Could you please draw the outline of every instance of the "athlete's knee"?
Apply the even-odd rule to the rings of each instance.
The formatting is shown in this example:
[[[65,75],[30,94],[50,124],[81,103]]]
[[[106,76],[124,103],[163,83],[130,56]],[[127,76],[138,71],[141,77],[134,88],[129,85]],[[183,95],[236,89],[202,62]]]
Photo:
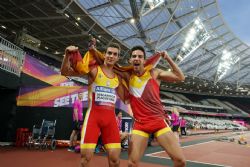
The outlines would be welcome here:
[[[133,158],[129,158],[128,163],[128,167],[137,167],[139,163],[139,160],[137,160]]]
[[[137,165],[138,164],[134,161],[130,161],[129,159],[128,163],[128,167],[136,167]]]
[[[120,154],[120,150],[114,150],[112,151],[108,150],[109,162],[110,166],[119,166],[120,162],[120,157],[119,159]]]
[[[81,167],[83,167],[87,166],[90,162],[92,158],[93,154],[89,151],[83,150],[81,150]]]
[[[109,161],[110,166],[116,166],[114,167],[119,166],[120,162],[120,159],[116,157],[111,157],[110,156]]]
[[[184,157],[177,157],[179,158],[175,158],[173,159],[174,165],[176,167],[185,167],[186,165],[186,161]]]

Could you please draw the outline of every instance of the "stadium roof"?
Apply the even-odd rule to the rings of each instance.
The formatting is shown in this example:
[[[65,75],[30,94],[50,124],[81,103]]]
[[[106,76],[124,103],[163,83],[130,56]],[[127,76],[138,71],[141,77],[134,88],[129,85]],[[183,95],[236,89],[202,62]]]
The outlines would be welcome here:
[[[202,79],[201,87],[205,88],[209,84],[225,91],[232,89],[239,93],[249,93],[250,77],[250,53],[249,46],[247,45],[234,35],[223,19],[216,0],[140,0],[36,0],[32,1],[26,0],[20,1],[18,0],[0,1],[1,12],[0,21],[1,26],[7,27],[6,29],[2,28],[1,33],[7,39],[17,35],[22,30],[41,41],[39,49],[54,56],[60,57],[65,47],[72,44],[80,46],[85,52],[89,34],[94,36],[99,40],[98,44],[102,49],[111,41],[121,43],[125,60],[127,57],[128,49],[135,45],[141,45],[146,48],[148,57],[158,50],[166,50],[169,54],[179,65],[187,77],[187,81],[191,83]],[[160,61],[159,67],[167,69],[169,65],[164,61]],[[225,88],[225,83],[226,83],[233,88]],[[192,84],[186,87],[192,87]]]

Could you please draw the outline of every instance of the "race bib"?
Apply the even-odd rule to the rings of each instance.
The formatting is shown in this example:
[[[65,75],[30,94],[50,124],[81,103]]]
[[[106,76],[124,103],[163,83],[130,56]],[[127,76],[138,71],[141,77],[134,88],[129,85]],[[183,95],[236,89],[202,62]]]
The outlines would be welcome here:
[[[103,105],[110,104],[114,105],[116,101],[116,93],[114,89],[112,88],[100,86],[96,86],[95,91],[95,102],[100,105]]]

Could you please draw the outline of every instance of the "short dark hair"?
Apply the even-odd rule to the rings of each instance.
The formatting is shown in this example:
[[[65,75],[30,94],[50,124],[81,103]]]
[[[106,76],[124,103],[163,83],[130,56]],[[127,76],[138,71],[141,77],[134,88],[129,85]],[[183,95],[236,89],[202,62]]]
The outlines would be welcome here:
[[[108,44],[108,45],[106,50],[106,52],[109,47],[116,48],[117,48],[119,52],[118,51],[118,55],[120,55],[120,51],[121,49],[119,44],[118,43],[114,43],[112,42]]]
[[[132,52],[136,50],[139,50],[143,52],[144,54],[144,60],[146,58],[146,54],[145,50],[143,46],[138,45],[133,47],[132,47],[130,51],[130,58],[132,56]]]

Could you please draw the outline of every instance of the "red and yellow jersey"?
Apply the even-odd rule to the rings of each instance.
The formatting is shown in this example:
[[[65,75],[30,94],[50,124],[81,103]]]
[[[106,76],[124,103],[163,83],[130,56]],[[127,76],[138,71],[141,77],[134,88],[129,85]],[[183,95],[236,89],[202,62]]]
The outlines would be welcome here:
[[[103,109],[114,110],[117,97],[116,90],[119,84],[119,81],[117,76],[116,74],[114,78],[110,78],[105,75],[100,66],[97,66],[97,73],[95,78],[91,85],[90,84],[88,92],[89,94],[89,108],[92,109]]]
[[[115,112],[114,112],[116,100],[117,99],[116,90],[119,84],[119,80],[116,74],[112,79],[105,75],[100,66],[97,66],[97,73],[91,85],[89,85],[89,107],[86,113],[82,129],[81,138],[81,149],[94,149],[96,146],[96,142],[101,132],[102,138],[103,143],[106,149],[117,148],[121,148],[119,132],[116,121],[115,116]]]
[[[129,82],[130,102],[134,117],[136,121],[141,122],[146,122],[154,120],[160,120],[164,119],[164,112],[163,107],[161,103],[160,96],[159,84],[157,82],[151,75],[151,70],[146,70],[144,74],[140,76],[137,76],[133,74],[131,76]]]

